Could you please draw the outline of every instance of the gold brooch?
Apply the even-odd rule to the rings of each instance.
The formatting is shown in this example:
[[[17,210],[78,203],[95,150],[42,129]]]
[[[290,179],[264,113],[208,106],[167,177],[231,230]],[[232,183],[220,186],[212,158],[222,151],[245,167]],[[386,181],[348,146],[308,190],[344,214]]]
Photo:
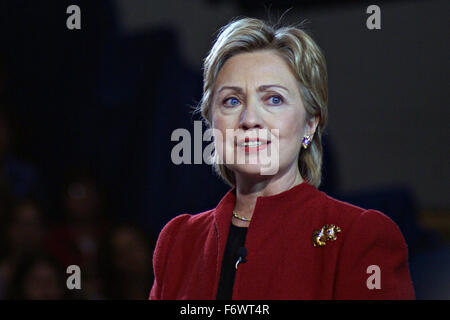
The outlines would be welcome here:
[[[337,239],[337,233],[341,232],[341,229],[337,226],[330,224],[332,225],[325,225],[319,230],[314,230],[312,239],[314,247],[320,246],[321,247],[325,246],[327,241],[331,240],[333,241]]]

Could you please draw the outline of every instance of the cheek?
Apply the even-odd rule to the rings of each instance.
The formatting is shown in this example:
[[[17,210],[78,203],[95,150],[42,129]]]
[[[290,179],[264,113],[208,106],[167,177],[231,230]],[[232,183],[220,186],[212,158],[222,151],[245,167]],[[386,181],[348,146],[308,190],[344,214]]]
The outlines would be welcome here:
[[[277,123],[277,127],[280,128],[278,136],[279,141],[280,159],[281,162],[289,162],[293,159],[297,157],[300,151],[303,131],[304,130],[302,114],[297,112],[286,116]]]
[[[301,113],[297,112],[290,114],[286,114],[282,119],[278,119],[276,126],[279,130],[279,136],[280,142],[291,143],[297,140],[301,141],[304,128],[304,124],[303,126],[304,119]]]
[[[214,140],[215,148],[219,156],[223,159],[225,155],[225,150],[233,147],[233,141],[232,137],[227,137],[227,131],[229,136],[233,131],[233,126],[232,120],[222,115],[213,115],[211,124],[213,129]]]

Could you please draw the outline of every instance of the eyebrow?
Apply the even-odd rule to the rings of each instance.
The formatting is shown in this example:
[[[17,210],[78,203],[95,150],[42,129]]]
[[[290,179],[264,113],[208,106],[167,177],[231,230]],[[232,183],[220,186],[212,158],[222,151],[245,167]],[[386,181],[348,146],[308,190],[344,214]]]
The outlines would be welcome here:
[[[219,93],[225,90],[231,90],[235,91],[239,93],[242,93],[243,91],[244,90],[240,87],[232,86],[223,86],[216,92]]]
[[[283,89],[288,93],[290,93],[290,91],[285,87],[280,85],[274,84],[271,84],[267,85],[262,85],[257,88],[257,92],[261,92],[265,91],[270,88],[275,87]],[[227,90],[227,89],[235,91],[241,94],[242,92],[243,94],[243,90],[241,87],[233,86],[223,86],[216,92],[219,93],[223,91],[223,90]]]

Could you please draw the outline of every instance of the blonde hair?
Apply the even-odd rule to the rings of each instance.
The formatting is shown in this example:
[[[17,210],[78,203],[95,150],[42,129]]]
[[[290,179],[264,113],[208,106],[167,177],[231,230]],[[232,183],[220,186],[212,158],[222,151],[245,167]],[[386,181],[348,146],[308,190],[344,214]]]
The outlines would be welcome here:
[[[305,31],[297,27],[283,27],[277,28],[261,20],[253,18],[242,18],[231,22],[222,28],[213,46],[204,61],[204,72],[203,95],[199,105],[202,116],[209,126],[211,125],[211,108],[214,87],[219,71],[228,59],[240,53],[251,52],[259,50],[272,49],[286,61],[297,80],[305,109],[309,117],[319,116],[319,122],[312,140],[307,149],[300,149],[298,165],[301,176],[311,184],[318,187],[321,181],[322,149],[321,136],[327,121],[327,114],[328,94],[326,61],[319,47]],[[231,186],[235,185],[235,174],[223,164],[214,163],[215,171]]]

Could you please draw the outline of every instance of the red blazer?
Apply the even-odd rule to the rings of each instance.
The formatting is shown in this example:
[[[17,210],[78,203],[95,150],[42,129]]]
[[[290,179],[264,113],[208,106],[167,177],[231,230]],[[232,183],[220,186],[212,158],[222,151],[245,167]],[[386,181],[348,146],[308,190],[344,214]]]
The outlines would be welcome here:
[[[272,196],[258,198],[244,244],[247,249],[247,262],[239,264],[235,277],[232,299],[414,299],[414,292],[408,268],[408,250],[399,228],[392,220],[379,211],[363,209],[332,198],[305,182],[285,192]],[[234,188],[226,194],[216,208],[196,215],[183,214],[174,218],[164,227],[159,236],[153,258],[155,280],[150,293],[150,299],[215,299],[217,291],[223,256],[235,201]],[[333,223],[341,230],[334,241],[329,239],[324,246],[313,246],[313,232]],[[380,288],[369,289],[367,282],[374,284],[378,274]],[[369,269],[371,265],[379,266],[379,272]]]

